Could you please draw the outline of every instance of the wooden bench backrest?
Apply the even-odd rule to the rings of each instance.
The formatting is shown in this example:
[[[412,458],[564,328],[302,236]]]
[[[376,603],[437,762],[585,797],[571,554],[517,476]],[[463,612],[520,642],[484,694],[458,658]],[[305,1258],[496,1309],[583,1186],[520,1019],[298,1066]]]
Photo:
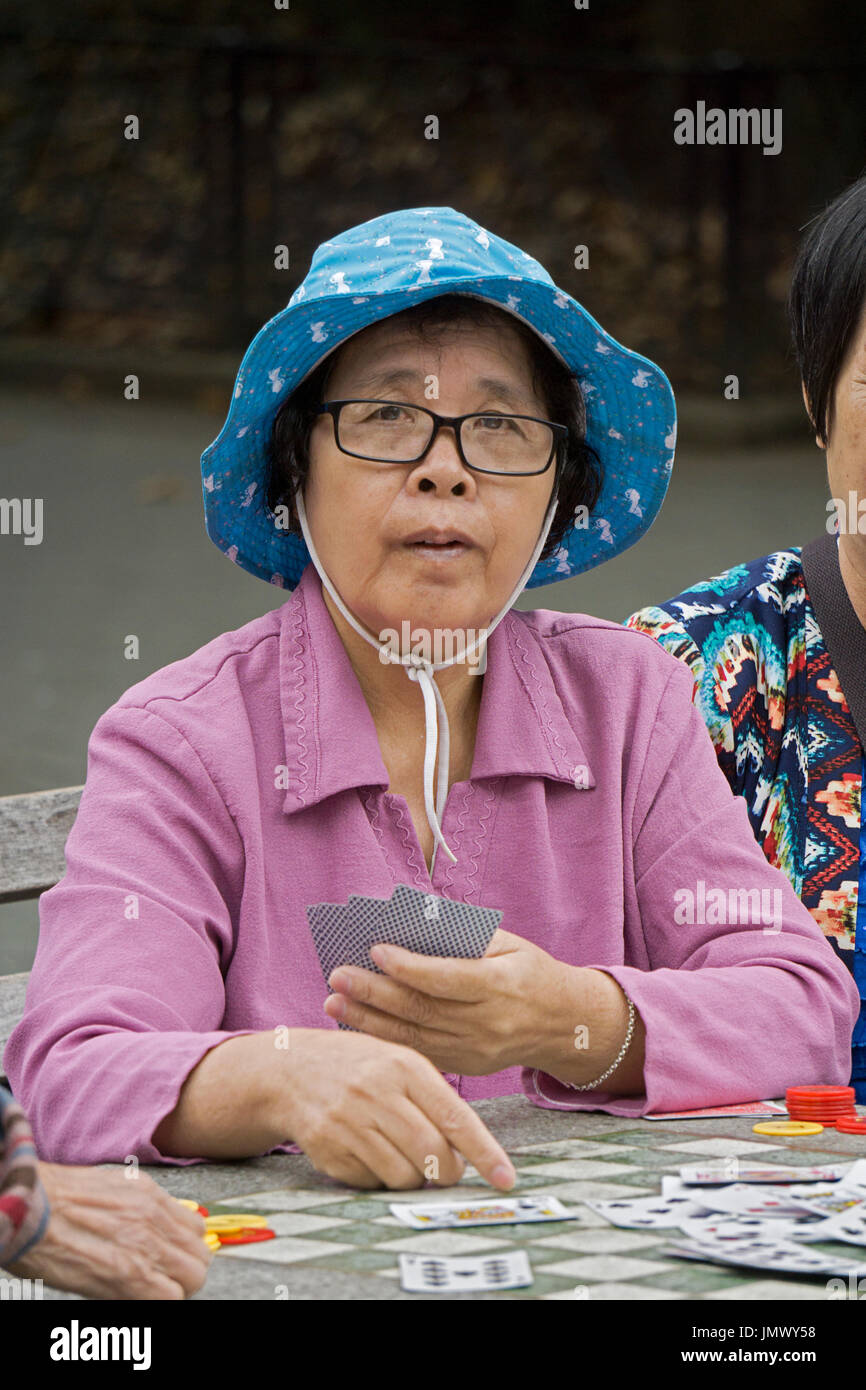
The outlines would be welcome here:
[[[65,870],[64,847],[76,815],[83,788],[79,786],[0,798],[0,904],[36,898],[59,881]],[[0,1083],[5,1081],[2,1075],[2,1056],[9,1036],[22,1015],[28,973],[0,976]]]
[[[76,815],[83,788],[79,786],[30,794],[14,795],[0,798],[0,903],[36,898],[44,891],[59,881],[65,871],[64,846]]]

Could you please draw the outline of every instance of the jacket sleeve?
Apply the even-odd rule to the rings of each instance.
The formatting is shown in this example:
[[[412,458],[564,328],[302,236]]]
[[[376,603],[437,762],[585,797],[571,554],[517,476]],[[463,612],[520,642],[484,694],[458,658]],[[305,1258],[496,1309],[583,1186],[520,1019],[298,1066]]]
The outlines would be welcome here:
[[[66,1163],[141,1162],[188,1164],[204,1160],[163,1155],[152,1143],[153,1130],[175,1107],[185,1079],[211,1047],[256,1029],[223,1030],[225,1006],[224,974],[231,959],[244,873],[244,848],[231,812],[194,749],[174,726],[148,708],[116,704],[99,719],[89,739],[87,779],[76,819],[66,845],[66,875],[41,898],[38,946],[22,1016],[7,1045],[3,1061],[13,1090],[27,1110],[42,1159]]]
[[[783,1096],[787,1085],[850,1082],[851,1034],[859,1012],[859,996],[852,974],[836,955],[784,874],[768,863],[752,834],[744,800],[732,793],[691,696],[693,681],[686,667],[674,666],[659,706],[632,805],[623,818],[631,848],[632,876],[626,885],[623,964],[598,961],[593,967],[611,975],[633,1002],[646,1027],[644,1095],[623,1098],[599,1092],[578,1093],[540,1072],[524,1070],[523,1088],[535,1103],[571,1109],[600,1109],[622,1115],[695,1108]]]
[[[0,1086],[0,1266],[10,1266],[30,1251],[44,1235],[50,1215],[50,1207],[39,1176],[37,1155],[27,1117],[9,1092]]]

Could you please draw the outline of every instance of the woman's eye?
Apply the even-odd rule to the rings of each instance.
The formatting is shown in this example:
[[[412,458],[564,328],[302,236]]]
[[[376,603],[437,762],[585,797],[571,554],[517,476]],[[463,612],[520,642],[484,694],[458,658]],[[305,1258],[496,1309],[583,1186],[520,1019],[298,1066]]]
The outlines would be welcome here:
[[[385,405],[377,408],[372,414],[372,418],[387,422],[397,420],[404,413],[401,406],[394,405]],[[393,412],[389,414],[386,412]]]
[[[515,428],[515,422],[508,419],[507,417],[493,415],[486,417],[477,417],[477,423],[485,429],[492,429],[493,432],[507,432]]]

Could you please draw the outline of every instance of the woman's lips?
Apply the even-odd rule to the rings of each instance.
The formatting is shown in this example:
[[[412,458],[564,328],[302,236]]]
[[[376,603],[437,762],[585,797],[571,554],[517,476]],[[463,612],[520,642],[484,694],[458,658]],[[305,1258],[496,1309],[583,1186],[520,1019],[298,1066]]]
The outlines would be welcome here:
[[[420,541],[407,543],[407,548],[416,553],[423,555],[427,558],[443,560],[457,557],[469,551],[472,547],[463,542],[455,541],[444,543],[437,543]]]

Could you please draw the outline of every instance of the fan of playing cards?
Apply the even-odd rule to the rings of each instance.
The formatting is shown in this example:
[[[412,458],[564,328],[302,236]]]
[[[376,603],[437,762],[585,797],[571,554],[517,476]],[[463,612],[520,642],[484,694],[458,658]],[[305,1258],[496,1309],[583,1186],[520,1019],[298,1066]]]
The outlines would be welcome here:
[[[377,943],[393,944],[423,955],[477,959],[484,955],[502,918],[500,910],[462,903],[401,884],[396,886],[390,899],[350,895],[347,903],[316,903],[306,909],[313,939],[326,982],[337,966],[351,965],[383,974],[369,956],[370,947]]]
[[[866,1160],[859,1160],[846,1170],[770,1169],[777,1181],[771,1184],[760,1169],[740,1171],[732,1184],[730,1167],[682,1168],[679,1177],[663,1176],[661,1196],[611,1201],[588,1201],[588,1205],[615,1225],[635,1229],[679,1227],[685,1237],[664,1248],[662,1253],[685,1258],[797,1274],[866,1276],[866,1262],[807,1248],[822,1241],[866,1246]]]

